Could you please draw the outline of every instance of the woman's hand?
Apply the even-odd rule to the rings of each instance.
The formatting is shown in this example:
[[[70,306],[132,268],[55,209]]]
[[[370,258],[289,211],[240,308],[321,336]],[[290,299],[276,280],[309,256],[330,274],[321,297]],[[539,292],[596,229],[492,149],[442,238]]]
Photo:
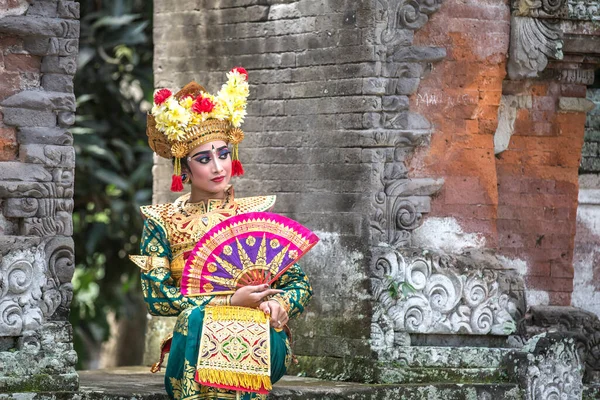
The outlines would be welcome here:
[[[269,296],[283,292],[282,290],[274,289],[270,289],[268,284],[262,284],[264,285],[249,286],[245,286],[238,289],[231,298],[231,306],[237,306],[254,308],[258,308],[261,303],[263,303],[263,299]]]
[[[270,325],[274,328],[282,328],[289,320],[288,314],[284,308],[275,300],[270,300],[260,304],[259,309],[263,311],[266,314],[271,316]]]

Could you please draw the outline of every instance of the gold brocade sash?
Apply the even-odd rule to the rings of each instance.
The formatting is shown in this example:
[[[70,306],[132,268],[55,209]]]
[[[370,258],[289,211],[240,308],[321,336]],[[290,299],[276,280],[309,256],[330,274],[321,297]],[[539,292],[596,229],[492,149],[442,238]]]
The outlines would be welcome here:
[[[207,306],[205,310],[196,374],[196,381],[202,385],[240,391],[253,392],[265,394],[272,389],[270,378],[271,373],[270,362],[270,344],[269,317],[260,310],[245,307],[225,306]]]

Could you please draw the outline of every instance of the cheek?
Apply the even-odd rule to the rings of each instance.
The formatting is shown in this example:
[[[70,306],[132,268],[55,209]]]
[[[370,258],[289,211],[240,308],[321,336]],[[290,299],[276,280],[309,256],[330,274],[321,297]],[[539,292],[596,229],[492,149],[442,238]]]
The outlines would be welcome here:
[[[207,175],[208,175],[208,164],[193,163],[190,167],[191,172],[193,176],[199,177],[203,177]]]
[[[231,172],[232,168],[232,161],[231,157],[228,157],[225,161],[224,159],[223,165],[222,163],[224,170],[227,172],[228,176]]]

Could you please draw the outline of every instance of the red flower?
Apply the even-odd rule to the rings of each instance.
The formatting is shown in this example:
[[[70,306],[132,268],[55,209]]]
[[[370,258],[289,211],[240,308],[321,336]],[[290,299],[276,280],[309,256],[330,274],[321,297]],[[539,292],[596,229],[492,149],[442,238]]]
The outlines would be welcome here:
[[[237,72],[245,76],[245,79],[247,82],[248,78],[248,73],[246,69],[242,67],[235,67],[230,71],[233,72]]]
[[[165,89],[160,89],[154,96],[154,102],[156,105],[160,105],[166,101],[172,94],[171,90]]]
[[[213,110],[215,106],[213,102],[208,98],[203,98],[199,96],[192,105],[192,111],[196,112],[197,113],[209,113]]]

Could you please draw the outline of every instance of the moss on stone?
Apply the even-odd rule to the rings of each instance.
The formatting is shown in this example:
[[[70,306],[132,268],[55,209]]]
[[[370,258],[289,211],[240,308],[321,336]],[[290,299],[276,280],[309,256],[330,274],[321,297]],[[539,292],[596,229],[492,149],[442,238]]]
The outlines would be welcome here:
[[[19,392],[60,392],[77,390],[78,386],[78,378],[77,374],[54,375],[39,373],[29,376],[16,378],[14,377],[7,377],[4,379],[0,380],[0,392],[18,393]]]

